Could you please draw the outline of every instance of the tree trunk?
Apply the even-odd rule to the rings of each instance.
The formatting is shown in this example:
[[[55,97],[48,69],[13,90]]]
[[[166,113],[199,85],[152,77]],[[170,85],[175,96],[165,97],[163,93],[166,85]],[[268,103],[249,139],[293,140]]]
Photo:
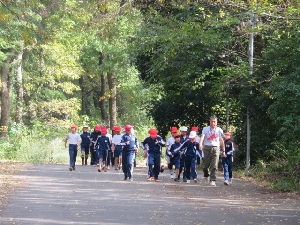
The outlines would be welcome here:
[[[100,100],[100,106],[102,119],[107,125],[108,117],[106,110],[106,98],[105,94],[106,90],[105,73],[102,73],[101,76],[101,82],[100,97],[99,102]]]
[[[10,79],[9,74],[10,61],[11,57],[8,57],[4,62],[2,67],[1,74],[1,84],[2,82],[1,91],[1,110],[0,129],[0,137],[4,137],[7,135],[9,122],[10,120],[10,91],[11,83]]]
[[[107,75],[108,79],[109,91],[110,92],[109,99],[109,108],[110,122],[110,126],[111,128],[117,124],[116,115],[117,108],[116,99],[116,89],[115,74],[113,73],[108,73]]]
[[[17,60],[17,76],[16,83],[17,93],[15,118],[15,122],[17,123],[21,123],[22,122],[23,110],[23,80],[22,71],[23,47],[18,55]]]
[[[103,72],[101,75],[101,82],[100,97],[99,99],[100,103],[100,107],[102,119],[103,120],[106,125],[108,121],[108,116],[106,110],[106,99],[105,95],[106,89],[105,75]],[[99,52],[99,65],[100,67],[103,63],[104,58],[104,54],[103,52]]]
[[[87,85],[85,83],[85,77],[83,76],[81,76],[79,80],[79,84],[81,91],[81,100],[82,98],[81,105],[81,113],[82,115],[86,115],[90,116],[91,114],[90,108],[89,93],[86,87]]]

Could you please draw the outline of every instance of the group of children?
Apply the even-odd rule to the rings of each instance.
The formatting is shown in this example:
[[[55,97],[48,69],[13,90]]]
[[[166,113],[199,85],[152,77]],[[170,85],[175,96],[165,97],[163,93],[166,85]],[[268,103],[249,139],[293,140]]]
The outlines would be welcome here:
[[[170,174],[170,179],[174,179],[175,182],[179,182],[182,171],[183,182],[189,183],[192,179],[196,184],[198,176],[196,168],[200,163],[202,157],[203,161],[203,167],[204,177],[208,180],[209,175],[208,171],[214,171],[216,163],[206,148],[213,147],[206,143],[214,143],[209,140],[213,136],[206,137],[205,129],[203,129],[201,136],[197,136],[198,127],[192,127],[188,134],[188,127],[182,126],[179,134],[177,127],[171,127],[171,135],[166,142],[158,135],[158,131],[152,127],[149,131],[149,135],[141,142],[141,146],[144,151],[144,156],[147,160],[148,172],[148,181],[152,181],[159,182],[159,173],[164,172],[164,166],[161,166],[161,160],[162,148],[166,147],[166,155],[168,167]],[[70,171],[75,170],[75,166],[77,151],[80,147],[81,151],[82,165],[87,165],[89,153],[91,154],[91,165],[98,165],[98,172],[105,171],[112,165],[116,170],[122,170],[124,174],[124,180],[133,181],[132,175],[133,171],[135,157],[139,148],[139,144],[133,130],[133,126],[127,124],[123,129],[119,126],[112,127],[112,134],[108,134],[107,128],[96,125],[92,133],[88,133],[88,126],[83,126],[83,131],[80,135],[75,131],[78,129],[76,125],[71,125],[71,132],[67,136],[65,142],[65,147],[69,140]],[[231,137],[231,133],[227,132],[224,134],[221,132],[213,137],[221,140],[218,146],[220,153],[218,151],[217,156],[222,155],[222,162],[224,174],[224,184],[229,185],[232,180],[232,167],[234,147]],[[212,180],[215,175],[211,172],[210,184],[215,186],[215,179]],[[122,129],[125,134],[120,134]],[[202,146],[203,142],[205,145],[204,149]]]

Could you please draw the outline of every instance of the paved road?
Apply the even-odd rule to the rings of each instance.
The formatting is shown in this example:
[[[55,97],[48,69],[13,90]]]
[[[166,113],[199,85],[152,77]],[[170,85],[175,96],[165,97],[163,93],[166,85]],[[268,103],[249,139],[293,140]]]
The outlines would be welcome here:
[[[137,225],[144,224],[165,224],[169,225],[196,224],[202,225],[225,224],[235,225],[240,224],[276,224],[291,225],[300,224],[300,202],[292,199],[281,199],[273,194],[264,193],[263,189],[246,181],[235,179],[233,186],[224,186],[220,178],[217,182],[217,187],[211,187],[200,181],[196,184],[176,183],[170,179],[167,173],[162,173],[162,183],[146,182],[146,168],[135,168],[133,182],[124,182],[122,172],[113,171],[97,173],[95,167],[87,166],[77,166],[76,172],[70,172],[67,165],[33,165],[19,175],[18,179],[25,181],[25,186],[17,189],[11,196],[7,207],[0,211],[0,224],[108,224],[120,225],[133,224]]]

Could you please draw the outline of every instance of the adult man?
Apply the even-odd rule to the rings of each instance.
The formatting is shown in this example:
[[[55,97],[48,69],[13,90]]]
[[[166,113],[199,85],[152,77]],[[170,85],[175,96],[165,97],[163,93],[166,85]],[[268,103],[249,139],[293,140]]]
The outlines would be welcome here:
[[[174,136],[177,135],[178,130],[177,127],[172,127],[171,129],[171,133],[172,135],[167,139],[166,144],[166,153],[169,149],[170,150],[172,144],[176,143],[175,142]],[[170,158],[167,153],[166,155],[166,159],[168,164],[168,168],[170,171],[170,179],[174,179],[173,170],[173,163],[170,162],[171,158]],[[180,138],[180,135],[179,136]]]
[[[210,177],[210,185],[212,186],[216,186],[216,174],[218,167],[219,156],[220,148],[221,146],[222,151],[222,155],[224,158],[225,154],[225,150],[223,138],[224,134],[223,135],[223,131],[221,128],[217,127],[217,117],[215,116],[211,116],[210,119],[210,126],[204,127],[200,138],[199,149],[203,150],[204,156],[204,163],[203,167],[204,177],[207,183],[209,182],[209,175]],[[209,173],[210,170],[210,175]]]
[[[129,125],[124,126],[125,134],[122,136],[121,143],[123,145],[122,156],[122,168],[124,175],[124,180],[130,179],[129,180],[129,181],[133,181],[132,175],[133,167],[133,161],[135,156],[135,152],[139,151],[137,147],[138,145],[136,136],[132,135],[131,131],[133,127],[134,126]]]
[[[149,131],[149,136],[145,138],[145,139],[142,143],[142,144],[144,151],[144,155],[148,154],[148,158],[149,176],[148,181],[155,180],[155,182],[159,182],[158,176],[160,171],[161,155],[161,147],[165,147],[165,144],[161,137],[158,135],[158,131],[156,129],[152,128]],[[144,146],[149,146],[147,147]]]

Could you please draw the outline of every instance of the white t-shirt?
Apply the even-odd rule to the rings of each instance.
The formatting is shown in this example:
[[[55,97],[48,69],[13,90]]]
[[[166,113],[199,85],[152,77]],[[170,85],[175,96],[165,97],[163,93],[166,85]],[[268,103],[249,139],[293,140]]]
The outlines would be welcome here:
[[[223,138],[224,136],[223,131],[220,127],[212,128],[209,126],[203,128],[202,133],[201,135],[204,136],[204,140],[203,145],[212,146],[220,146],[220,138]]]
[[[69,142],[69,144],[75,144],[77,145],[79,141],[80,143],[82,140],[80,136],[80,134],[76,133],[72,134],[74,133],[68,133],[68,136],[67,134],[66,138]]]
[[[121,143],[122,135],[120,134],[121,135],[115,134],[112,139],[112,143],[115,145],[119,145]]]
[[[175,143],[175,138],[174,140],[173,136],[172,136],[168,138],[166,142],[166,146],[168,146],[168,151],[171,147],[171,145]]]
[[[112,143],[112,135],[108,133],[106,135],[107,138],[108,136],[110,144]]]

